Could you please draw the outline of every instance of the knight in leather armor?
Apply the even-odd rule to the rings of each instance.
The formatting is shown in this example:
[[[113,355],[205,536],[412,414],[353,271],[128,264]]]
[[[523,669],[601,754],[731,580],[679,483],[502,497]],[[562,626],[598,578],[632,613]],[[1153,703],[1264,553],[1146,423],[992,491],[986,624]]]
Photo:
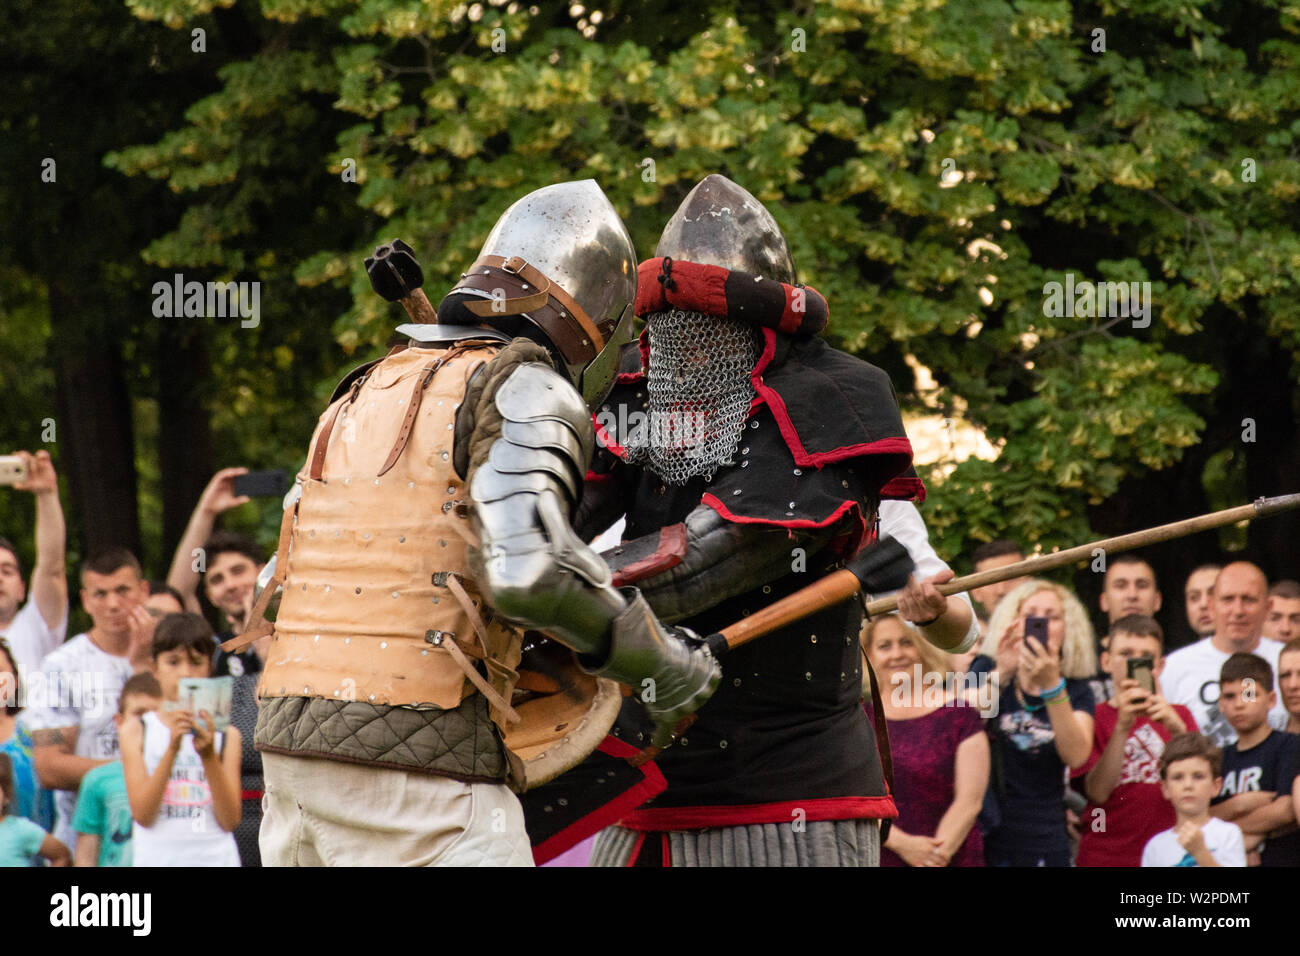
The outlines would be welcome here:
[[[574,695],[576,680],[613,688],[611,681],[654,686],[650,737],[666,745],[674,726],[709,698],[719,679],[719,666],[692,634],[660,623],[635,588],[614,588],[608,567],[571,529],[594,447],[590,402],[600,402],[615,377],[621,346],[629,340],[636,259],[627,230],[598,186],[591,180],[547,186],[520,199],[501,216],[476,260],[437,307],[437,322],[402,325],[409,342],[347,376],[321,418],[285,511],[278,554],[259,595],[258,620],[279,584],[275,624],[261,621],[230,645],[273,634],[259,691],[261,703],[255,741],[264,758],[268,804],[260,839],[266,864],[528,865],[532,861],[516,791],[527,786],[532,750],[510,744],[530,695],[520,675],[526,628],[533,644],[557,640],[581,664],[560,688]],[[585,755],[566,739],[558,749],[569,764]]]
[[[606,555],[618,579],[636,583],[655,615],[703,634],[716,632],[841,566],[871,539],[881,498],[909,499],[922,493],[890,381],[882,370],[827,346],[818,336],[828,323],[828,304],[814,289],[799,285],[786,241],[769,212],[747,191],[724,177],[711,174],[690,192],[663,232],[654,258],[640,265],[636,311],[647,323],[640,341],[626,348],[617,385],[596,415],[601,443],[577,523],[584,535],[626,515],[623,545]],[[600,865],[871,865],[879,861],[879,821],[895,816],[870,720],[860,704],[862,665],[858,639],[862,607],[855,600],[826,609],[727,654],[718,690],[678,742],[655,759],[667,788],[600,834],[592,860]],[[614,734],[633,747],[643,747],[653,732],[637,702],[626,703]]]

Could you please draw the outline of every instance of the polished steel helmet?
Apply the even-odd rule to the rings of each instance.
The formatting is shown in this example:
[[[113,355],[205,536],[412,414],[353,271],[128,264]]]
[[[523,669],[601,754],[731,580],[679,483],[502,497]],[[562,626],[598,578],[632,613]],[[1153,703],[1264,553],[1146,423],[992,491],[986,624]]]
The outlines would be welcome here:
[[[453,297],[484,324],[541,339],[561,361],[562,368],[593,409],[605,397],[617,373],[619,349],[631,339],[637,260],[630,234],[611,203],[593,179],[550,185],[528,194],[507,208],[490,233],[478,257],[444,301]]]
[[[712,173],[693,188],[665,227],[654,256],[717,266],[790,284],[796,281],[794,265],[784,236],[771,214],[752,194],[725,176]]]

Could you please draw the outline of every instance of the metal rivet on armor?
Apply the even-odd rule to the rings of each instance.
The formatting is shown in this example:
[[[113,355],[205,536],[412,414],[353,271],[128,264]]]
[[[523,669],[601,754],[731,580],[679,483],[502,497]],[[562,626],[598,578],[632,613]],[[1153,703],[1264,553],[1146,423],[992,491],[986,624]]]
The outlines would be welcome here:
[[[762,588],[762,593],[767,594],[771,594],[771,587],[768,585],[764,585]]]
[[[719,745],[720,749],[726,749],[727,745],[727,740],[720,740]]]
[[[373,483],[377,486],[380,483],[379,478],[375,478]]]
[[[688,746],[688,739],[684,737],[679,739],[679,745],[683,747]]]
[[[560,806],[567,806],[568,804],[567,798],[559,798],[557,801]]]
[[[849,487],[849,484],[846,480],[841,482],[842,486],[842,487],[847,488]]]
[[[314,641],[318,642],[320,639],[320,634],[316,634],[315,636],[314,634]]]
[[[327,593],[331,591],[332,587],[329,585],[325,585],[324,590]]]
[[[792,473],[796,476],[801,476],[802,472],[800,468],[795,468]]]
[[[841,672],[841,678],[842,680],[846,678],[846,674],[843,672]]]
[[[432,603],[437,604],[439,603],[439,597],[436,596],[432,598]]]
[[[386,641],[384,641],[380,643],[380,648],[382,649],[386,649],[388,645]]]
[[[405,536],[399,536],[399,543],[404,543],[406,539]]]
[[[750,461],[746,460],[741,462],[741,468],[745,468],[749,466],[749,462]]]
[[[805,679],[810,681],[812,679],[812,675],[811,672],[806,672],[805,675]]]
[[[398,592],[394,591],[393,593],[392,591],[392,596],[394,599],[398,598]]]
[[[788,504],[788,508],[793,509],[797,506],[795,501],[790,501]]]
[[[787,517],[792,517],[794,516],[794,512],[792,511],[787,511],[786,514]]]
[[[340,696],[340,692],[337,688],[333,693],[334,698],[335,697],[339,697]]]
[[[371,694],[368,699],[373,702],[376,698],[375,694]]]
[[[302,586],[302,590],[305,591],[307,590],[307,585],[304,583]]]
[[[281,696],[282,695],[286,694],[286,689],[283,685],[280,689]]]
[[[371,534],[367,532],[363,536],[364,540],[369,540],[371,536]]]
[[[524,283],[520,285],[522,289],[528,289],[529,285],[525,283]]]
[[[741,686],[741,678],[733,678],[733,686],[737,687]]]
[[[440,407],[441,406],[443,405],[443,400],[438,400],[436,404]]]
[[[737,496],[741,494],[741,489],[740,489],[733,490],[733,496]]]
[[[427,650],[422,650],[421,652],[421,656],[427,656],[428,652]]]
[[[310,691],[309,686],[304,685],[303,694],[306,695],[310,693]]]
[[[453,486],[448,486],[446,494],[454,494],[455,492],[455,487]]]
[[[544,812],[548,813],[553,812],[553,807],[549,805],[548,805],[544,807]]]
[[[756,420],[755,420],[751,422],[750,426],[752,429],[756,429],[759,425],[758,421]]]
[[[340,533],[337,529],[333,535],[335,538],[339,537]]]
[[[345,477],[344,482],[345,485],[350,484],[350,478]]]
[[[408,488],[412,488],[414,487],[414,483],[415,482],[412,481],[408,482]]]
[[[397,404],[400,405],[404,403],[404,400],[402,399],[398,399]]]
[[[360,594],[362,593],[362,589],[358,586],[355,590],[355,593],[359,595]]]
[[[350,637],[345,637],[345,645],[350,643]]]
[[[451,511],[454,506],[454,502],[447,502],[443,504],[443,505],[441,510],[445,513]]]
[[[812,634],[811,636],[810,634],[810,642],[814,644],[817,643],[818,639],[816,635]]]
[[[447,428],[447,430],[453,430],[454,426],[454,423],[448,423]]]
[[[449,459],[449,454],[445,451],[441,453],[441,459],[445,461]]]
[[[445,540],[440,540],[439,543],[440,546],[446,548],[447,544]]]

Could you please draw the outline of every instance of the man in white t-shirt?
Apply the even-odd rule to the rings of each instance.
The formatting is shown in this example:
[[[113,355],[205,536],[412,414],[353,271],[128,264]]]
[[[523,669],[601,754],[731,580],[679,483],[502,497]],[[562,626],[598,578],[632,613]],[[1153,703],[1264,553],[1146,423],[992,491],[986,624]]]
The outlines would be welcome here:
[[[67,628],[68,600],[65,566],[65,522],[58,494],[57,477],[47,451],[41,451],[33,455],[21,450],[15,454],[27,463],[28,478],[13,486],[16,490],[32,492],[36,503],[35,539],[36,543],[36,562],[30,584],[30,600],[23,604],[27,593],[16,548],[7,540],[0,537],[0,632],[12,650],[20,681],[25,688],[27,676],[37,670],[43,657],[62,643]]]
[[[42,785],[56,792],[57,821],[54,836],[75,850],[76,835],[71,825],[81,778],[90,770],[119,757],[119,746],[114,718],[123,684],[134,672],[148,668],[154,621],[143,606],[149,592],[136,557],[120,547],[97,555],[83,565],[81,599],[94,624],[91,630],[73,638],[47,656],[28,690],[28,710],[24,713],[32,735],[34,763]]]
[[[1248,562],[1237,562],[1224,567],[1216,581],[1213,602],[1215,629],[1213,635],[1168,655],[1161,679],[1162,695],[1172,703],[1183,704],[1191,710],[1201,731],[1221,748],[1235,742],[1237,734],[1217,708],[1220,669],[1231,654],[1239,652],[1253,653],[1265,659],[1276,673],[1282,645],[1262,638],[1262,628],[1268,610],[1266,577],[1258,567]],[[1281,702],[1269,712],[1269,725],[1280,730],[1286,727],[1287,713]]]

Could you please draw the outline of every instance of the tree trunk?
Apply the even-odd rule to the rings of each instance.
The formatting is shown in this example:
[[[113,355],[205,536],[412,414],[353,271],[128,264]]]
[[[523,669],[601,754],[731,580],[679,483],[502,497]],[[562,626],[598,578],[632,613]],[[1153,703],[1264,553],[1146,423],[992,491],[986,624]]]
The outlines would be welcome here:
[[[63,277],[49,283],[49,301],[52,355],[56,384],[58,468],[67,476],[71,493],[71,506],[80,517],[82,556],[87,557],[109,547],[125,547],[139,558],[141,547],[131,406],[117,341],[95,336],[92,303],[83,300],[81,292]]]
[[[210,371],[200,327],[164,319],[158,338],[158,384],[159,418],[158,448],[163,512],[163,550],[160,567],[166,567],[182,535],[194,507],[215,468],[213,443],[209,416],[203,404],[204,385],[210,384]]]

